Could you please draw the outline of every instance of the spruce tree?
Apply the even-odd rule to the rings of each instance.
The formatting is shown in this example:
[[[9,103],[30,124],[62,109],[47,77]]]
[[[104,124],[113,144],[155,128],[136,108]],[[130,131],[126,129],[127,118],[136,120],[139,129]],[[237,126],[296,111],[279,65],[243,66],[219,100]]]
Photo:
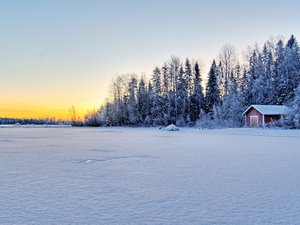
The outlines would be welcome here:
[[[152,77],[153,91],[153,104],[151,110],[151,112],[153,120],[154,125],[161,125],[162,123],[162,106],[161,87],[161,72],[159,68],[157,67],[154,68]]]
[[[142,76],[139,82],[138,89],[137,98],[138,108],[139,122],[140,124],[144,124],[145,118],[146,120],[147,112],[147,91],[145,78]]]
[[[252,70],[254,74],[252,76],[254,77],[252,86],[252,90],[251,90],[253,98],[252,104],[267,104],[268,98],[268,93],[267,84],[268,84],[262,57],[260,53],[255,53],[256,57],[254,59],[253,66],[252,64],[253,68]]]
[[[266,82],[265,85],[265,91],[267,92],[267,96],[266,103],[269,104],[273,104],[273,94],[274,96],[273,87],[272,81],[274,76],[274,63],[272,51],[269,46],[268,47],[266,43],[263,48],[262,56],[263,58],[264,70]]]
[[[186,123],[186,111],[187,105],[186,98],[187,94],[186,85],[186,81],[184,75],[184,71],[182,67],[181,66],[179,71],[178,78],[178,82],[176,94],[176,107],[177,111],[176,116],[176,124],[180,126],[184,126]]]
[[[199,119],[201,111],[202,108],[203,110],[205,105],[204,103],[204,99],[203,90],[201,82],[202,82],[199,65],[197,61],[196,62],[194,66],[194,82],[192,95],[191,102],[191,121],[194,122]]]
[[[177,106],[176,99],[178,80],[179,70],[181,66],[181,64],[180,59],[176,57],[172,57],[170,61],[169,68],[169,94],[168,113],[170,118],[169,123],[173,123],[175,124],[177,120]]]
[[[285,70],[284,69],[285,74],[286,84],[286,92],[284,100],[284,103],[287,104],[293,101],[295,92],[299,84],[300,80],[300,65],[299,52],[299,48],[298,43],[294,36],[292,35],[290,39],[289,39],[285,48],[285,60],[284,64]]]
[[[136,95],[137,91],[137,80],[136,76],[132,75],[131,79],[129,83],[128,91],[129,95],[128,100],[128,119],[129,125],[136,126],[138,125],[139,117],[138,112]]]
[[[168,65],[165,62],[162,68],[161,67],[162,77],[162,105],[163,123],[164,125],[168,125],[170,119],[169,106],[169,69]]]
[[[193,92],[193,80],[192,67],[190,62],[188,58],[187,57],[185,64],[185,69],[184,74],[185,74],[184,78],[185,78],[186,91],[185,96],[186,108],[185,117],[187,121],[188,125],[191,121],[191,113],[192,115],[191,106],[191,99]]]
[[[146,114],[145,125],[150,126],[154,125],[153,124],[153,117],[151,112],[152,106],[153,108],[153,104],[154,100],[153,102],[154,97],[153,88],[150,80],[148,83],[147,91],[148,89],[147,96],[147,110]]]
[[[208,84],[207,82],[205,101],[206,103],[206,113],[210,115],[211,118],[213,118],[213,113],[214,107],[220,104],[220,94],[217,77],[218,77],[218,73],[217,66],[215,61],[214,59],[209,72]]]
[[[284,50],[283,41],[281,40],[277,43],[276,50],[275,68],[274,75],[273,83],[274,91],[274,98],[273,102],[276,104],[280,105],[284,104],[284,101],[286,97],[287,84],[287,80],[285,76],[286,75],[285,70],[285,64],[284,66],[285,60],[285,54]]]

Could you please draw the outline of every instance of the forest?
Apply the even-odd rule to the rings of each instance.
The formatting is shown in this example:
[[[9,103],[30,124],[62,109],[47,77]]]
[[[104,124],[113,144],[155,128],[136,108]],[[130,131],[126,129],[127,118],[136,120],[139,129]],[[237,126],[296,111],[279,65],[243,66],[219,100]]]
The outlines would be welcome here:
[[[169,60],[154,68],[153,72],[149,78],[144,75],[130,74],[125,74],[114,77],[106,102],[96,111],[87,113],[84,119],[84,124],[88,126],[162,126],[173,124],[180,126],[221,127],[244,127],[243,111],[252,104],[281,105],[289,106],[290,110],[284,121],[272,125],[294,128],[300,128],[300,66],[299,43],[292,34],[286,43],[282,38],[272,38],[264,43],[262,49],[257,45],[250,47],[244,52],[243,57],[239,57],[237,51],[233,45],[227,44],[222,47],[218,56],[212,62],[208,73],[205,77],[197,60],[187,58],[183,60],[178,57],[173,57]]]

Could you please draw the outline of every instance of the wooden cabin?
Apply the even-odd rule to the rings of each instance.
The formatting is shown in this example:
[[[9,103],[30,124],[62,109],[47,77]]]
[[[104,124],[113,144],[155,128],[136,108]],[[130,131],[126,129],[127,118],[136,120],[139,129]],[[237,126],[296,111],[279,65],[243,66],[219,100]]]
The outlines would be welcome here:
[[[252,105],[247,108],[243,114],[245,117],[245,125],[248,127],[253,127],[264,126],[270,122],[275,120],[279,120],[283,118],[284,115],[286,115],[288,107],[281,105]]]

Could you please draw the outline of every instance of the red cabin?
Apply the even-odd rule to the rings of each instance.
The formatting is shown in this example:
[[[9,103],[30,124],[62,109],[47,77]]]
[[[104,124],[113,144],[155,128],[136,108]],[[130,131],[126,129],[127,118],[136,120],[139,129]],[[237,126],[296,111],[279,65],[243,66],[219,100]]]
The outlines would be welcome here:
[[[251,127],[265,126],[268,123],[275,120],[280,120],[287,112],[287,107],[282,105],[250,105],[252,106],[248,107],[243,114],[245,117],[245,122],[246,126]]]

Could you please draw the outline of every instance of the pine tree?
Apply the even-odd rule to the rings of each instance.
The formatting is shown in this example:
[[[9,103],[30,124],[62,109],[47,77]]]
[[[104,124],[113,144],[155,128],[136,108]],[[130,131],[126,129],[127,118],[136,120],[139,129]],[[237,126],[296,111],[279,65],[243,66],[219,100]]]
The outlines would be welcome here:
[[[267,45],[266,43],[263,48],[263,60],[265,77],[266,83],[265,81],[265,86],[264,88],[267,94],[267,98],[265,102],[268,104],[273,104],[273,98],[274,94],[273,89],[272,82],[274,75],[274,63],[272,51]]]
[[[162,123],[162,106],[161,87],[161,72],[159,68],[157,67],[155,67],[152,77],[153,91],[153,106],[152,104],[151,112],[153,120],[154,125],[161,125]]]
[[[140,124],[144,124],[144,122],[147,116],[147,91],[145,77],[142,76],[139,83],[138,88],[137,98],[139,119]]]
[[[284,68],[286,83],[286,90],[284,101],[285,105],[286,104],[290,103],[293,99],[294,98],[294,94],[299,84],[300,80],[300,66],[299,51],[299,47],[297,41],[293,35],[292,35],[287,44],[285,48],[285,57]]]
[[[139,119],[138,112],[136,96],[137,88],[137,80],[136,76],[132,75],[131,79],[129,83],[128,92],[129,93],[128,100],[128,115],[129,125],[137,126],[138,124]]]
[[[186,98],[187,94],[186,85],[186,81],[184,75],[184,71],[182,67],[181,66],[179,71],[178,78],[178,82],[176,94],[176,106],[177,110],[176,123],[178,126],[184,126],[186,123],[186,111],[187,105]]]
[[[177,106],[176,99],[178,79],[179,71],[181,63],[179,58],[175,57],[172,57],[170,62],[169,69],[169,96],[168,109],[168,113],[170,118],[169,123],[173,123],[175,124],[177,120]]]
[[[242,109],[246,109],[247,108],[252,104],[251,99],[251,87],[250,83],[249,74],[246,68],[244,68],[243,73],[243,75],[241,79],[241,84],[239,94],[239,98],[241,102],[241,105]]]
[[[151,83],[149,80],[148,85],[147,91],[148,89],[147,96],[147,110],[146,114],[145,125],[149,126],[153,125],[153,117],[151,111],[152,107],[153,109],[154,95],[153,88]]]
[[[252,75],[254,79],[253,78],[253,83],[251,93],[252,91],[253,100],[252,104],[267,104],[268,99],[268,95],[267,84],[268,84],[262,57],[260,53],[255,53],[255,56],[253,64],[253,68],[252,70],[254,74]]]
[[[280,105],[284,104],[284,101],[286,97],[287,81],[286,77],[285,76],[285,64],[284,66],[285,60],[285,56],[283,42],[281,39],[277,44],[276,50],[275,69],[273,82],[274,92],[274,98],[273,102]]]
[[[191,113],[192,115],[191,106],[191,99],[193,92],[193,80],[192,67],[190,62],[188,58],[187,57],[185,64],[184,76],[186,88],[185,98],[186,108],[185,116],[186,120],[186,121],[189,125],[191,121]]]
[[[165,63],[162,68],[161,70],[162,72],[162,102],[163,124],[167,126],[170,120],[169,105],[169,69],[167,64]]]
[[[194,82],[192,95],[191,100],[191,121],[194,122],[199,119],[200,115],[201,109],[204,109],[205,106],[204,101],[203,89],[201,83],[202,82],[199,65],[197,61],[194,66]]]
[[[211,118],[213,118],[213,113],[214,107],[220,104],[220,93],[217,79],[218,75],[218,72],[215,60],[214,60],[211,66],[209,73],[208,83],[207,83],[205,100],[206,104],[206,113],[210,115]]]

